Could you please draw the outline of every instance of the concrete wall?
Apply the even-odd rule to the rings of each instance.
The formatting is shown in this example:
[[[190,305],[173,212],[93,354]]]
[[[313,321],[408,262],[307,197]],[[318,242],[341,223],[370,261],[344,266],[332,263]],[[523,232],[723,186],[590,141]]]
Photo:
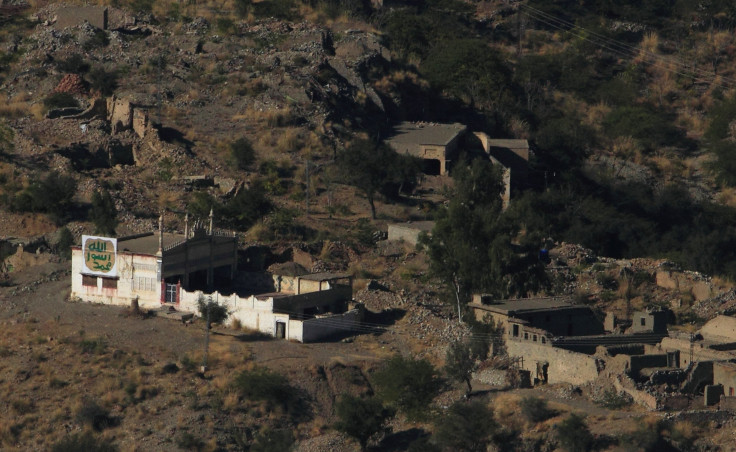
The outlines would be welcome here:
[[[100,29],[107,29],[107,8],[92,6],[72,6],[60,8],[56,13],[56,20],[53,25],[55,29],[60,29],[77,26],[87,22]]]
[[[599,373],[596,359],[592,356],[527,342],[507,341],[506,346],[509,356],[523,358],[522,369],[530,371],[533,377],[537,374],[538,363],[548,363],[547,373],[548,383],[555,383],[566,382],[574,384],[584,384],[597,378]]]
[[[178,310],[194,313],[199,316],[197,301],[201,297],[210,297],[216,302],[226,307],[230,314],[224,324],[230,326],[236,320],[244,327],[276,337],[277,330],[276,326],[279,322],[284,324],[285,332],[284,339],[306,342],[319,340],[354,329],[360,324],[361,316],[361,311],[353,310],[342,314],[328,315],[305,320],[288,312],[278,312],[278,304],[282,304],[282,309],[287,310],[286,306],[292,302],[298,305],[305,300],[307,296],[316,297],[333,303],[341,297],[343,301],[349,288],[340,287],[320,292],[295,296],[280,297],[255,295],[240,298],[237,294],[223,295],[218,292],[208,294],[201,291],[195,291],[189,292],[181,289]]]
[[[430,233],[434,226],[434,222],[428,222],[409,223],[397,224],[390,224],[388,227],[388,235],[387,239],[393,241],[403,241],[412,245],[416,245],[418,243],[419,237],[422,232]]]
[[[724,410],[732,412],[736,412],[736,397],[730,397],[726,395],[722,396],[720,400],[719,407],[722,410]]]
[[[313,342],[348,333],[355,330],[360,324],[362,317],[362,310],[355,309],[342,314],[316,318],[303,321],[302,342]]]
[[[731,397],[736,396],[736,364],[724,362],[713,362],[713,383],[717,385],[719,384],[723,386],[725,395]]]
[[[659,367],[667,367],[668,362],[667,355],[666,354],[662,355],[636,355],[630,356],[630,371],[633,373],[638,373],[642,369],[646,368]]]

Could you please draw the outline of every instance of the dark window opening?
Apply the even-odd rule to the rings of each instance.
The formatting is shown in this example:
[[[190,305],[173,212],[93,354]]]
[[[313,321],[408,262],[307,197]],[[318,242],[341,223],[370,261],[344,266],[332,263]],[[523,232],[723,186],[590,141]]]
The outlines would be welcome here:
[[[440,175],[441,171],[441,165],[439,160],[435,159],[423,159],[423,172],[428,175]]]
[[[645,326],[646,324],[646,319],[642,317],[640,320],[640,324],[641,326]]]
[[[544,344],[546,343],[546,341],[545,337],[541,337],[541,343]]]
[[[537,334],[533,335],[533,341],[536,342],[537,340],[537,335],[535,335]]]
[[[524,339],[527,340],[529,339],[529,337],[528,333],[525,332],[524,335]]]
[[[117,285],[118,281],[117,279],[109,278],[102,278],[102,285],[103,289],[117,289]]]
[[[97,287],[97,277],[84,275],[82,277],[82,285],[85,286],[93,287]]]
[[[515,324],[512,327],[512,333],[514,337],[518,337],[519,335],[519,326]]]

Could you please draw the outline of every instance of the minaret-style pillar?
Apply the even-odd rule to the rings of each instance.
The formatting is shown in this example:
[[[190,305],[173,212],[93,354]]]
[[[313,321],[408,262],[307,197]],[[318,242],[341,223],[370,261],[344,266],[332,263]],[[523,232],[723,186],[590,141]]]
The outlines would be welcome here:
[[[159,242],[158,251],[159,255],[161,255],[163,251],[163,212],[162,212],[159,218]]]
[[[213,234],[213,223],[214,217],[213,208],[211,208],[209,215],[209,227],[208,234],[211,235]]]
[[[188,240],[189,236],[189,216],[187,212],[185,215],[185,231],[184,229],[185,240]]]

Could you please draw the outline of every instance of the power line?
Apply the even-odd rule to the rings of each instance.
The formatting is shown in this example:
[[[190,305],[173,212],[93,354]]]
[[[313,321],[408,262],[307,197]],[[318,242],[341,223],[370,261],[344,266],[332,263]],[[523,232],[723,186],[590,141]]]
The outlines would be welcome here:
[[[633,46],[584,28],[565,20],[527,5],[520,4],[519,8],[530,18],[556,29],[566,32],[581,39],[592,43],[617,55],[632,58],[644,55],[646,63],[672,73],[685,77],[731,87],[736,86],[736,79],[719,75],[720,80],[716,80],[716,75],[702,69],[697,68],[694,64],[688,63],[678,58],[659,55],[637,46]],[[680,69],[673,69],[670,65],[674,66]]]

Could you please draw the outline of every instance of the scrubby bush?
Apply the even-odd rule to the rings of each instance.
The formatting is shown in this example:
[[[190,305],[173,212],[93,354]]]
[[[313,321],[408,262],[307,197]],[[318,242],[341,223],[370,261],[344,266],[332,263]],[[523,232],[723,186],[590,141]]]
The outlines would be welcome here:
[[[47,109],[68,108],[76,108],[80,107],[78,102],[72,94],[65,92],[55,92],[46,97],[43,101],[44,105]]]
[[[54,250],[57,254],[65,259],[71,259],[71,247],[74,243],[74,238],[72,233],[67,227],[63,227],[58,231],[56,241],[54,245]]]
[[[254,441],[248,450],[251,452],[280,452],[289,451],[294,442],[294,436],[290,429],[269,429],[267,428],[256,436]]]
[[[588,452],[593,442],[593,436],[584,420],[582,416],[573,413],[555,427],[557,439],[563,449],[569,452]]]
[[[89,51],[98,48],[106,47],[110,42],[109,38],[107,34],[104,30],[96,29],[91,37],[89,37],[87,41],[84,42],[83,46],[84,50]]]
[[[246,138],[242,137],[229,144],[230,153],[238,168],[238,169],[245,170],[251,166],[255,160],[255,152],[250,142]]]
[[[62,72],[68,73],[79,74],[83,74],[89,71],[90,67],[89,63],[78,53],[74,53],[65,59],[60,59],[55,62],[57,69]]]
[[[71,214],[72,203],[73,198],[76,193],[76,181],[70,176],[65,176],[53,171],[38,181],[34,182],[25,189],[11,196],[5,195],[5,201],[11,210],[21,212],[40,212],[48,214],[50,218],[58,224],[62,224]]]
[[[286,411],[288,411],[296,407],[298,400],[298,396],[295,390],[289,383],[288,379],[282,375],[263,367],[259,367],[252,370],[244,371],[237,375],[233,381],[233,388],[243,397],[252,401],[262,401],[267,403],[271,408],[276,407],[280,407]]]
[[[109,411],[102,407],[93,400],[84,400],[76,415],[78,422],[87,426],[91,427],[96,431],[101,431],[116,424],[117,420],[109,415]]]
[[[498,425],[493,419],[493,411],[481,401],[473,402],[455,402],[444,415],[437,417],[435,424],[435,432],[432,439],[444,450],[471,452],[485,452],[492,439],[493,434],[497,431]]]
[[[522,415],[531,423],[535,424],[546,420],[556,415],[554,410],[550,409],[547,405],[546,400],[532,396],[528,396],[521,399],[520,404]]]
[[[113,94],[118,85],[118,75],[117,71],[108,71],[99,66],[92,69],[88,74],[89,83],[91,88],[104,96],[109,96]]]

